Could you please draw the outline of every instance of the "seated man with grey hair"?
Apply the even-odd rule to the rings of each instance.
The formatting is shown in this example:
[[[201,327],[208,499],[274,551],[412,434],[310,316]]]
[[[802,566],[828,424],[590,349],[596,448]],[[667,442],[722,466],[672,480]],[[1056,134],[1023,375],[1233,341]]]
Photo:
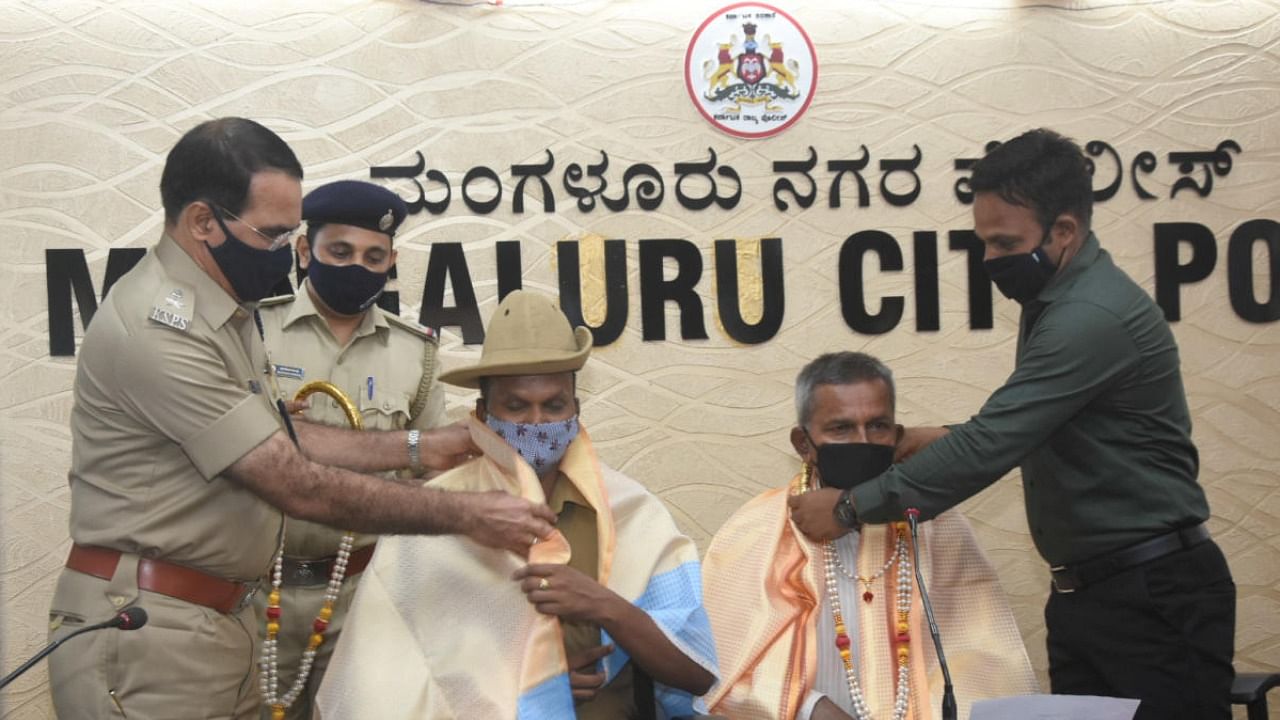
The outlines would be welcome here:
[[[706,697],[713,712],[739,720],[930,719],[941,705],[942,681],[914,577],[911,540],[906,522],[866,527],[826,543],[815,543],[799,532],[789,517],[787,496],[826,486],[848,487],[875,476],[890,465],[903,428],[896,423],[893,373],[880,361],[864,353],[844,352],[821,355],[800,371],[795,387],[797,422],[789,437],[802,462],[801,472],[786,485],[765,492],[744,505],[717,531],[704,561],[704,594],[721,664],[721,684]],[[1019,632],[992,569],[963,517],[951,511],[920,527],[920,557],[945,645],[963,719],[975,699],[1032,693],[1038,690]]]
[[[527,557],[443,537],[394,537],[381,540],[349,613],[348,625],[320,691],[320,715],[324,720],[378,718],[429,720],[436,718],[589,718],[601,720],[687,716],[694,711],[694,697],[707,692],[715,681],[716,664],[710,626],[701,602],[699,561],[694,543],[679,532],[663,503],[643,486],[601,463],[579,416],[575,376],[587,360],[593,340],[587,327],[574,328],[550,298],[517,290],[500,302],[489,325],[479,364],[443,373],[440,381],[481,391],[469,424],[472,438],[485,455],[436,478],[429,485],[444,490],[503,491],[550,505],[558,518],[553,532],[536,539]]]

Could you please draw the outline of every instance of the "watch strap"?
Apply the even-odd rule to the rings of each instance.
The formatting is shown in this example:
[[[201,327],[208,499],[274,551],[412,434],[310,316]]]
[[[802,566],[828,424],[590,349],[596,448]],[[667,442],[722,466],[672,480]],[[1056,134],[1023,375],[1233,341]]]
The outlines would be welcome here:
[[[409,468],[415,475],[419,474],[423,471],[421,460],[421,432],[417,429],[412,429],[407,432],[407,448],[409,460]]]

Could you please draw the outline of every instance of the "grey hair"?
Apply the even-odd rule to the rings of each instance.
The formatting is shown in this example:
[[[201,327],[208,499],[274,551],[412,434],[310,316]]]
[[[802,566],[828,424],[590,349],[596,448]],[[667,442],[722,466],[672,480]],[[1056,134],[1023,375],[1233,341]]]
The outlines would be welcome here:
[[[797,376],[794,390],[798,425],[804,427],[812,415],[815,389],[820,385],[846,385],[877,380],[882,380],[888,386],[891,408],[896,407],[896,390],[892,371],[880,360],[866,353],[845,351],[823,354],[806,365]]]

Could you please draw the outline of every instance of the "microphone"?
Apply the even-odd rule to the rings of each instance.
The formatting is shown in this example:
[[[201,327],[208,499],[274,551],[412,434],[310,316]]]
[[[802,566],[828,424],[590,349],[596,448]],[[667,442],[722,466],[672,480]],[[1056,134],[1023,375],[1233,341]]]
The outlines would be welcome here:
[[[920,513],[918,508],[906,508],[905,515],[909,523],[912,540],[913,556],[916,578],[931,637],[937,654],[944,681],[944,689],[941,710],[942,720],[956,720],[958,712],[952,681],[943,649],[940,633],[924,581],[919,555],[918,521]]]
[[[131,607],[119,613],[110,620],[104,623],[104,627],[116,627],[122,630],[136,630],[146,625],[148,620],[148,615],[144,608],[138,607]]]
[[[98,630],[110,628],[117,628],[123,631],[135,630],[146,625],[148,618],[147,612],[142,607],[130,607],[118,613],[109,620],[77,630],[50,644],[11,673],[0,679],[0,689],[2,689],[24,673],[68,640],[82,634]]]

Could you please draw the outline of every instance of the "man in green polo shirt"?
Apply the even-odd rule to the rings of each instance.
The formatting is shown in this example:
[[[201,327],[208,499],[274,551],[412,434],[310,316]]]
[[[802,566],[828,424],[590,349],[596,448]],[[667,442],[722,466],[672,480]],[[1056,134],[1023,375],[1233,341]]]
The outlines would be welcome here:
[[[1174,338],[1153,300],[1115,264],[1090,230],[1092,193],[1086,161],[1076,143],[1042,128],[1021,135],[989,152],[973,172],[975,231],[985,244],[987,273],[1003,293],[1023,305],[1014,372],[970,421],[945,428],[913,428],[905,461],[873,480],[846,491],[830,490],[792,498],[793,518],[806,534],[821,540],[835,537],[868,522],[899,520],[907,508],[918,508],[926,520],[981,491],[1015,467],[1021,466],[1029,528],[1038,550],[1052,568],[1053,582],[1045,613],[1052,692],[1141,698],[1138,720],[1229,718],[1236,590],[1224,557],[1204,526],[1210,511],[1197,477],[1198,461]]]

